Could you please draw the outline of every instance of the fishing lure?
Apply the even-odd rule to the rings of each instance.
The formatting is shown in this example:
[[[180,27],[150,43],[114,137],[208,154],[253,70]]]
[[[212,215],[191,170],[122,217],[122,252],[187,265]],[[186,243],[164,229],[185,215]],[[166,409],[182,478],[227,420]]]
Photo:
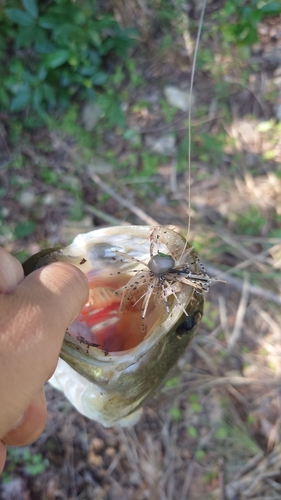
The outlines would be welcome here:
[[[147,263],[139,260],[127,254],[116,252],[120,255],[146,267],[143,269],[133,271],[137,274],[130,279],[128,283],[119,289],[115,294],[122,294],[121,309],[126,307],[127,303],[132,301],[134,296],[139,295],[139,291],[143,289],[143,292],[133,305],[137,305],[140,300],[142,300],[141,314],[143,319],[145,318],[150,300],[152,298],[157,308],[157,302],[163,301],[168,314],[170,314],[169,297],[174,298],[184,314],[187,314],[177,295],[181,289],[183,284],[191,286],[198,290],[207,292],[211,281],[198,257],[195,254],[192,247],[181,250],[169,242],[168,248],[169,254],[160,251],[160,244],[164,242],[168,232],[164,227],[160,226],[152,229],[149,238],[151,242],[150,247],[150,259]],[[200,268],[200,271],[195,272],[190,267],[196,263]]]

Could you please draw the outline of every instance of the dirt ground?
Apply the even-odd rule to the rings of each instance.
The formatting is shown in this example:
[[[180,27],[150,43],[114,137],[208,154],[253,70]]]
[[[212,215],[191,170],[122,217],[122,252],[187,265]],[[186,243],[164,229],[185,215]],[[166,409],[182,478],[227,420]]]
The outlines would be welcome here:
[[[107,429],[77,413],[63,395],[46,384],[49,417],[45,431],[35,443],[25,449],[11,449],[0,487],[0,500],[212,500],[281,499],[281,452],[280,433],[281,411],[280,375],[281,365],[280,293],[281,231],[281,141],[280,137],[281,75],[281,19],[268,19],[259,25],[259,42],[253,46],[244,62],[240,64],[235,46],[218,52],[217,40],[202,33],[202,48],[212,42],[211,49],[216,55],[216,78],[210,70],[198,68],[195,75],[192,119],[191,194],[191,228],[189,237],[210,275],[226,279],[227,283],[213,283],[206,297],[205,313],[195,339],[149,403],[145,405],[141,419],[134,427]],[[151,217],[156,223],[187,230],[188,182],[184,144],[187,140],[187,113],[176,108],[173,114],[165,102],[164,90],[168,84],[188,92],[191,72],[191,60],[181,34],[175,35],[174,46],[166,45],[160,55],[156,27],[153,35],[144,30],[145,43],[139,42],[132,55],[144,83],[134,89],[123,106],[129,129],[136,133],[140,145],[129,142],[117,129],[104,131],[102,140],[92,158],[87,157],[80,142],[64,130],[39,129],[14,149],[10,148],[8,118],[1,116],[1,188],[2,227],[0,244],[23,259],[42,248],[58,244],[67,245],[76,234],[116,223],[150,224]],[[158,156],[157,168],[148,163],[147,174],[130,175],[130,161],[138,167],[142,151]],[[53,183],[46,177],[44,182],[38,173],[40,167],[51,171],[64,182]],[[137,12],[124,12],[116,1],[116,14],[128,25]],[[208,7],[204,24],[208,29],[211,14],[220,6],[214,2]],[[176,138],[168,151],[158,150],[160,138],[167,145],[169,136]],[[35,221],[32,233],[24,234],[30,220]],[[70,217],[79,202],[81,217]],[[195,9],[190,15],[194,21],[201,13]],[[75,189],[82,193],[82,199],[76,200]],[[114,161],[105,156],[110,147]],[[190,31],[191,40],[194,45],[195,30]],[[16,226],[18,233],[16,239],[11,234]],[[218,69],[220,65],[223,69],[220,83]],[[183,166],[176,172],[177,161]],[[141,3],[131,3],[140,10]],[[116,165],[120,164],[116,181]],[[83,123],[81,111],[78,118]]]

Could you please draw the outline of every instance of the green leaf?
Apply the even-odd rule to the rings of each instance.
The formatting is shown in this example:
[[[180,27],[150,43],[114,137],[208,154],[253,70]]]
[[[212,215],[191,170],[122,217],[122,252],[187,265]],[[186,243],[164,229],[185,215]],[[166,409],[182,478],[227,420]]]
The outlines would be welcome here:
[[[195,453],[195,457],[198,462],[205,458],[206,456],[206,452],[204,450],[200,449],[197,449]]]
[[[49,13],[44,16],[40,16],[39,21],[39,26],[45,29],[51,29],[51,30],[60,25],[60,17],[55,14]]]
[[[58,67],[65,63],[69,58],[71,53],[67,50],[61,49],[48,55],[46,59],[46,66],[53,69]]]
[[[47,122],[49,118],[49,116],[46,112],[43,106],[44,90],[42,84],[41,86],[36,88],[32,98],[32,103],[34,108],[43,121]]]
[[[75,44],[87,43],[87,32],[81,27],[71,24],[65,23],[62,25],[60,25],[55,28],[53,33],[55,41],[59,42],[59,45],[67,45],[71,42],[75,40]]]
[[[97,86],[102,85],[104,84],[108,77],[108,74],[104,72],[97,72],[92,78],[92,84]]]
[[[48,54],[52,53],[56,49],[55,45],[51,42],[47,40],[40,41],[36,40],[35,47],[36,51],[41,54]]]
[[[15,41],[16,48],[25,48],[30,47],[34,40],[36,39],[37,28],[34,24],[28,26],[20,27],[16,36]]]
[[[23,6],[29,15],[34,19],[38,17],[38,7],[36,1],[37,0],[21,0]]]
[[[216,431],[215,435],[216,439],[223,440],[227,439],[229,437],[230,433],[230,431],[227,425],[223,424],[216,430]]]
[[[18,91],[15,96],[12,100],[10,105],[10,109],[13,113],[14,112],[22,110],[27,106],[30,101],[30,87],[27,85],[22,85],[18,90]]]
[[[11,8],[12,9],[6,9],[6,13],[9,19],[13,22],[21,26],[28,26],[32,24],[33,23],[33,19],[30,15],[23,11],[19,9],[15,9]]]
[[[198,436],[198,433],[196,428],[193,426],[189,426],[187,430],[190,437],[194,438],[195,440]]]
[[[4,107],[8,107],[9,105],[9,96],[7,90],[3,87],[1,88],[0,86],[0,101]]]
[[[36,476],[41,473],[45,470],[46,466],[45,461],[44,463],[43,459],[41,463],[27,464],[24,468],[26,473],[32,476]]]
[[[35,90],[32,97],[32,101],[35,108],[37,109],[40,105],[43,98],[43,91],[42,86],[38,86]]]
[[[17,238],[21,238],[29,236],[34,232],[36,226],[34,222],[32,221],[25,221],[17,224],[14,230],[14,237]]]
[[[202,411],[202,407],[200,403],[196,402],[193,402],[191,405],[191,407],[194,413],[200,413]]]
[[[179,421],[181,420],[182,416],[182,412],[180,408],[176,407],[172,407],[169,412],[172,420]]]
[[[280,12],[281,14],[281,7],[280,2],[270,2],[270,3],[263,5],[260,10],[261,10],[262,13],[268,14],[274,16],[279,14]]]
[[[38,68],[38,70],[37,77],[39,81],[43,82],[46,78],[48,73],[46,68],[44,67],[46,66],[42,66]]]
[[[115,102],[110,102],[107,110],[107,114],[108,120],[110,125],[114,126],[118,126],[122,129],[125,125],[125,118],[123,113],[121,110],[119,105]]]
[[[56,96],[55,91],[50,85],[45,83],[46,84],[43,84],[44,97],[50,106],[55,106],[56,102]]]
[[[179,385],[179,379],[178,377],[174,377],[170,379],[166,382],[165,387],[166,388],[171,388]]]

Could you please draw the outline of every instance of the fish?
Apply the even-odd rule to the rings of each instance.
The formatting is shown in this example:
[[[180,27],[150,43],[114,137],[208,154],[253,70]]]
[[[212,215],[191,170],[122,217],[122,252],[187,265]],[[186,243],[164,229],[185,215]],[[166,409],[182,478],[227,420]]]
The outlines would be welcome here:
[[[67,329],[60,353],[57,369],[50,381],[53,386],[61,390],[79,412],[107,427],[118,425],[126,426],[133,425],[140,417],[143,406],[163,383],[171,369],[183,354],[196,333],[203,314],[205,293],[208,289],[211,280],[191,246],[181,234],[163,226],[107,226],[77,236],[68,247],[46,249],[30,257],[23,265],[25,275],[41,267],[57,261],[67,262],[79,268],[87,277],[89,284],[89,297],[77,318]]]

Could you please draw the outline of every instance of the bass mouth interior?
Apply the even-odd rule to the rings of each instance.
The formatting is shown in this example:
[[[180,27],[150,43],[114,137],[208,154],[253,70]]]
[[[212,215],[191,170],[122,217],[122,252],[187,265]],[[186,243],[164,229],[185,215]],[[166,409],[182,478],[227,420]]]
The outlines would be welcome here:
[[[77,338],[80,342],[97,348],[107,352],[115,352],[126,351],[137,346],[149,333],[157,321],[159,321],[159,309],[156,308],[153,298],[150,300],[144,319],[142,316],[142,306],[145,294],[147,293],[147,287],[143,286],[135,290],[130,300],[123,304],[124,293],[120,288],[126,285],[131,278],[129,273],[116,272],[116,266],[108,267],[104,270],[95,270],[89,271],[86,275],[89,282],[89,293],[88,300],[77,318],[68,328],[68,333],[72,336]]]

